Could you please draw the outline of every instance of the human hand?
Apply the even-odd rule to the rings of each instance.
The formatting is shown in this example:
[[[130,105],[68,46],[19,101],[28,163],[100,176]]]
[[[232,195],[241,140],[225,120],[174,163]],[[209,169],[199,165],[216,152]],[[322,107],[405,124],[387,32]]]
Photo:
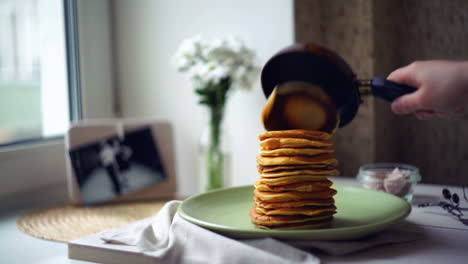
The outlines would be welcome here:
[[[418,118],[423,120],[430,119],[434,114],[451,115],[462,115],[465,111],[465,107],[468,103],[468,61],[435,61],[418,61],[396,70],[389,75],[387,79],[399,83],[408,85],[417,88],[416,92],[399,97],[391,105],[393,113],[402,115],[405,114],[415,113]]]

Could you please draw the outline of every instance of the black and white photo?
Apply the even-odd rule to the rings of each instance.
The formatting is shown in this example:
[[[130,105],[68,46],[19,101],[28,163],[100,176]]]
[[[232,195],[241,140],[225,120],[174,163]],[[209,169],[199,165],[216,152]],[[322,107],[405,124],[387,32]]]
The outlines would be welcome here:
[[[119,196],[125,195],[161,182],[167,178],[161,161],[156,142],[150,127],[144,127],[134,130],[125,132],[122,137],[117,136],[113,136],[94,141],[90,143],[70,149],[69,152],[71,162],[79,188],[82,200],[86,204],[92,204],[107,201]]]

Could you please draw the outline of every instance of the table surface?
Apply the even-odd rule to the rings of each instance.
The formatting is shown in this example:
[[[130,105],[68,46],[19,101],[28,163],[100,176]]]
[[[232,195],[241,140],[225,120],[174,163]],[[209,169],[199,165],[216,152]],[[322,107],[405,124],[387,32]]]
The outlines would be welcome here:
[[[420,232],[423,238],[413,242],[394,245],[382,246],[346,256],[336,257],[325,255],[318,255],[324,263],[442,263],[446,264],[453,263],[466,263],[468,256],[468,228],[452,217],[437,207],[425,208],[418,208],[413,205],[413,211],[402,225],[406,228]],[[27,235],[18,230],[16,226],[16,220],[22,212],[0,216],[0,263],[39,263],[44,264],[67,263],[90,263],[68,259],[67,244],[38,239]],[[416,186],[413,204],[429,201],[440,201],[443,186],[437,185],[420,184]],[[339,178],[334,181],[341,184],[358,185],[354,180]],[[448,188],[453,192],[463,193],[461,188],[452,186]]]

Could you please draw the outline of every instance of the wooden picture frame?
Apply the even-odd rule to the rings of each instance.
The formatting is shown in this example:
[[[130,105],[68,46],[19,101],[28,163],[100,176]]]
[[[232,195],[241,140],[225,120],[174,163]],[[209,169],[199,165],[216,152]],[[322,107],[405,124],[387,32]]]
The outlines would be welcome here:
[[[91,120],[83,121],[73,124],[68,130],[65,138],[65,142],[67,167],[67,180],[70,200],[74,204],[85,204],[72,163],[70,158],[69,151],[102,139],[114,137],[122,137],[126,134],[146,127],[150,129],[155,140],[156,145],[165,175],[165,179],[161,182],[138,190],[133,192],[118,196],[106,201],[108,203],[163,199],[174,199],[176,196],[176,179],[173,130],[169,122],[164,121],[144,120],[126,119],[122,120],[118,119],[107,119],[97,120]]]

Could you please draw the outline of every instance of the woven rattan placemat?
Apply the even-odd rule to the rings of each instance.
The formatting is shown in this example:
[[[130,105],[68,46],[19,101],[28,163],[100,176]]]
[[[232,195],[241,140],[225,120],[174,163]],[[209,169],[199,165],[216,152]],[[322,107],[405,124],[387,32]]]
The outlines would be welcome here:
[[[120,227],[131,222],[145,218],[156,214],[166,201],[155,201],[153,202],[137,202],[86,207],[82,206],[66,205],[37,210],[29,212],[19,218],[17,222],[18,228],[23,232],[32,236],[48,240],[66,242],[77,239],[108,229]]]

